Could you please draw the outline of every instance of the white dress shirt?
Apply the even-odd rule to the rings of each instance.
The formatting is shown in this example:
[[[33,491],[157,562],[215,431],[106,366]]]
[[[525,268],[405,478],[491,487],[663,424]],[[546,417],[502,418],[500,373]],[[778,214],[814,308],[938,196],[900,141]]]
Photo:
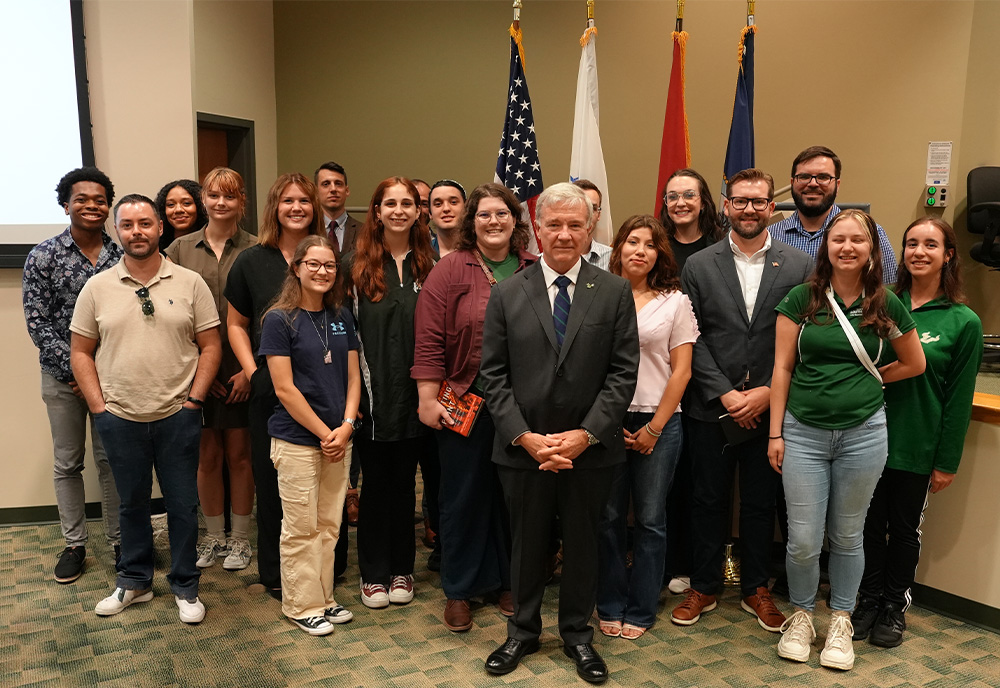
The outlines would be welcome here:
[[[556,278],[560,275],[547,264],[544,259],[540,261],[550,303],[550,309],[554,310],[554,302],[559,289],[555,282]],[[581,261],[579,258],[576,263],[564,274],[572,281],[567,287],[568,294],[571,302],[572,303],[581,266]]]
[[[763,247],[751,256],[747,256],[733,241],[731,232],[727,237],[734,256],[735,265],[745,302],[748,320],[752,320],[756,300],[763,272],[767,252],[771,246],[771,234],[765,230],[766,238]]]

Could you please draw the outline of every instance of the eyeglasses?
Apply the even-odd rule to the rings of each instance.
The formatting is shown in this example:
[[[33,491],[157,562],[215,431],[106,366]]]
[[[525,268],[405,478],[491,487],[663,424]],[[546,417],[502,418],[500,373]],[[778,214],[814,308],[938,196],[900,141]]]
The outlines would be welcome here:
[[[305,266],[310,272],[315,273],[319,272],[322,267],[326,272],[331,274],[336,272],[337,266],[334,262],[323,263],[315,260],[299,261],[299,264]]]
[[[744,210],[750,204],[752,204],[753,209],[757,211],[762,211],[766,209],[771,202],[772,198],[757,198],[733,197],[728,199],[730,204],[735,210]]]
[[[592,208],[593,212],[596,213],[601,211],[601,206],[593,203]]]
[[[475,214],[477,220],[482,223],[488,223],[492,217],[496,217],[497,221],[502,223],[507,221],[511,217],[511,213],[507,210],[500,210],[491,212],[484,211],[480,211]]]
[[[140,301],[142,313],[147,316],[152,316],[155,311],[154,305],[149,296],[149,292],[147,287],[143,286],[135,291],[136,294]]]
[[[676,203],[683,198],[686,202],[690,202],[700,197],[700,194],[692,190],[689,190],[681,193],[671,192],[666,194],[664,198],[667,203],[672,204]]]
[[[801,185],[805,185],[810,184],[811,180],[815,180],[817,184],[823,186],[827,185],[832,181],[839,178],[826,173],[813,175],[803,173],[793,175],[792,179],[797,183]]]

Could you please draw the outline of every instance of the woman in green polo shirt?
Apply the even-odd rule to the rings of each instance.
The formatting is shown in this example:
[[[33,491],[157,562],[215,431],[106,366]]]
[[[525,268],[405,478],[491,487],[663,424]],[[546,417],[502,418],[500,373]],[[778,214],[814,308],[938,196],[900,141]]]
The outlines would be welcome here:
[[[872,644],[893,648],[902,643],[905,626],[904,612],[910,603],[909,589],[913,582],[920,552],[920,527],[928,496],[950,485],[958,468],[970,420],[977,373],[982,360],[982,326],[979,318],[965,303],[954,229],[940,218],[924,217],[911,224],[903,235],[903,252],[896,292],[915,320],[928,365],[924,375],[886,386],[886,403],[889,433],[888,461],[876,488],[866,520],[864,535],[865,568],[860,589],[861,596],[852,618],[855,640],[869,638]]]
[[[793,288],[778,307],[774,372],[772,377],[769,458],[773,467],[781,474],[787,503],[789,529],[786,560],[790,599],[796,609],[783,625],[778,655],[794,661],[807,662],[815,635],[812,618],[819,581],[819,558],[825,533],[829,539],[832,617],[820,661],[821,665],[846,671],[854,666],[851,618],[864,566],[862,534],[866,511],[887,457],[887,437],[882,384],[921,374],[925,361],[910,315],[898,298],[881,284],[882,264],[874,219],[861,211],[845,210],[836,216],[825,231],[810,282]],[[887,340],[898,359],[877,369]]]

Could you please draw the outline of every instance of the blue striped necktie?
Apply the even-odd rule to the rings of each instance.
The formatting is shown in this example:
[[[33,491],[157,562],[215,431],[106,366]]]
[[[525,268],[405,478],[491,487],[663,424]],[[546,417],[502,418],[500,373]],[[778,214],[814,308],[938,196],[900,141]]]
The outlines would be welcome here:
[[[564,275],[560,275],[555,279],[555,283],[558,288],[558,292],[554,299],[553,318],[554,327],[558,345],[561,347],[564,341],[571,303],[567,287],[571,284],[571,280]]]

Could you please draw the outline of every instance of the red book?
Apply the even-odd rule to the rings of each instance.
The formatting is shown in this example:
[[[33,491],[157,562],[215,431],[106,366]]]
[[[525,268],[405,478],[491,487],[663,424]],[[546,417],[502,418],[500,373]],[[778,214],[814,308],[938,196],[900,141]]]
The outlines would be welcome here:
[[[482,397],[469,392],[461,396],[456,395],[446,380],[440,386],[437,399],[455,421],[454,425],[444,425],[443,427],[462,435],[468,437],[484,401]]]

